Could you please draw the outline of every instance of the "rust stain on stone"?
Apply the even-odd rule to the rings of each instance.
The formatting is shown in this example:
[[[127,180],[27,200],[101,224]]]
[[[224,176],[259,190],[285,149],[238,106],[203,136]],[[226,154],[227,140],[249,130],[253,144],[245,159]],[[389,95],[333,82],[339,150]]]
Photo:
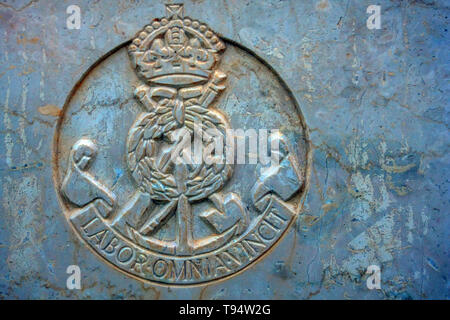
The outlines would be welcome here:
[[[47,104],[47,105],[39,107],[38,110],[40,114],[52,116],[59,117],[61,113],[61,109],[55,105]]]
[[[417,165],[413,163],[412,163],[405,165],[396,165],[394,162],[393,165],[389,165],[383,164],[381,165],[384,171],[391,173],[402,173],[407,171],[415,167]]]
[[[317,9],[322,10],[324,10],[328,8],[329,6],[329,4],[327,0],[326,0],[319,2],[317,5]]]
[[[37,44],[40,40],[40,39],[36,37],[30,38],[25,38],[27,37],[23,34],[20,34],[17,38],[17,44],[25,45],[28,44]]]
[[[30,74],[35,71],[32,67],[29,67],[25,69],[19,74],[21,76]]]
[[[6,69],[7,70],[1,73],[0,74],[0,79],[7,71],[15,69],[17,67],[14,65],[12,65]]]
[[[326,213],[332,209],[334,208],[338,208],[338,204],[334,202],[330,203],[327,203],[322,205],[322,208],[324,211]]]

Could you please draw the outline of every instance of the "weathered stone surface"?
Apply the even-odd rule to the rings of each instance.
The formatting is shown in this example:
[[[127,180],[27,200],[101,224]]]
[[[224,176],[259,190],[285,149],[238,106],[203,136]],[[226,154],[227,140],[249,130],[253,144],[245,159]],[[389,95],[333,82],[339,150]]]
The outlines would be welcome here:
[[[276,298],[299,299],[349,298],[362,299],[448,298],[448,198],[448,54],[449,50],[448,21],[449,8],[446,1],[378,1],[382,8],[382,30],[367,30],[366,25],[368,1],[323,1],[249,1],[237,6],[230,2],[185,1],[188,14],[213,26],[218,33],[252,50],[274,68],[287,83],[301,107],[310,131],[314,151],[310,186],[302,214],[283,241],[271,254],[248,270],[223,282],[195,288],[165,288],[131,279],[101,261],[75,236],[60,209],[52,178],[52,145],[56,122],[67,97],[77,81],[90,66],[111,49],[131,39],[150,18],[164,16],[164,5],[160,2],[149,3],[118,1],[115,7],[100,2],[78,1],[82,14],[81,30],[68,30],[66,26],[66,2],[17,1],[0,4],[1,58],[0,82],[1,127],[0,156],[0,298],[113,298],[272,299]],[[66,290],[66,267],[73,264],[79,265],[82,272],[82,290]],[[129,102],[116,98],[124,89],[117,86],[115,94],[94,97],[103,103],[93,107],[88,100],[80,111],[91,113],[96,108]],[[382,291],[367,289],[365,271],[371,263],[381,267]],[[119,179],[126,173],[112,170],[106,174]],[[238,96],[231,96],[227,103],[239,103]],[[113,81],[104,86],[116,86]]]

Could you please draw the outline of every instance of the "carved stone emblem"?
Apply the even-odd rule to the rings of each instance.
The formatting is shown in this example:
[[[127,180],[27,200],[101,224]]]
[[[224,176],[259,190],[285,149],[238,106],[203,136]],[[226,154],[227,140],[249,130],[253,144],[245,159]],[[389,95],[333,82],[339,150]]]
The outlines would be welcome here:
[[[221,38],[206,25],[184,16],[183,5],[166,5],[166,17],[152,20],[134,39],[109,53],[84,76],[68,98],[58,125],[55,141],[55,182],[66,217],[76,232],[90,248],[118,269],[136,278],[160,284],[188,285],[208,282],[232,276],[257,261],[279,241],[300,212],[306,190],[310,163],[308,134],[297,103],[279,76],[258,57],[240,45]],[[259,146],[265,140],[278,149],[258,151],[277,159],[277,163],[235,162],[235,150],[243,145],[233,144],[244,133],[244,147],[248,159],[255,156],[245,148],[245,133],[263,129],[280,129],[258,139]],[[185,145],[195,141],[192,155]]]

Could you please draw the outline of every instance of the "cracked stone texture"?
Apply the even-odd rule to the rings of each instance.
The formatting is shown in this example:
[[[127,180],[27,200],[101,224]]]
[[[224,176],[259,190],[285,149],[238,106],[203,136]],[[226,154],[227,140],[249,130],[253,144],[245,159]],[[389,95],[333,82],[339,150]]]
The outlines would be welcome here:
[[[282,243],[266,258],[243,273],[223,282],[195,288],[163,288],[134,280],[113,269],[93,255],[72,231],[61,212],[53,186],[51,151],[56,120],[70,90],[89,66],[111,49],[128,40],[152,18],[164,16],[164,1],[119,1],[113,6],[100,1],[77,1],[82,13],[81,30],[67,30],[66,25],[66,9],[71,1],[18,1],[0,2],[0,48],[0,131],[0,298],[56,298],[237,299],[449,299],[449,147],[449,45],[448,24],[450,9],[448,1],[377,1],[382,7],[382,30],[367,30],[366,25],[368,0],[329,1],[185,1],[185,10],[189,16],[202,20],[219,33],[248,47],[268,62],[289,85],[300,105],[310,128],[314,154],[310,188],[303,213]],[[66,267],[77,263],[82,271],[82,290],[66,290]],[[381,266],[382,290],[367,290],[365,270],[371,263]]]

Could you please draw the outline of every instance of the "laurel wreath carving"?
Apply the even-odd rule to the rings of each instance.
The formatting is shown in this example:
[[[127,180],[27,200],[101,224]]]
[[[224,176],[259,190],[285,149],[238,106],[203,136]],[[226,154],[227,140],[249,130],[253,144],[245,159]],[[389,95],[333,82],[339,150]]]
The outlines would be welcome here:
[[[156,163],[156,158],[158,154],[158,142],[171,131],[181,127],[173,116],[174,99],[163,99],[154,111],[141,113],[129,132],[127,144],[127,162],[133,177],[142,191],[148,192],[154,200],[169,201],[178,198],[181,194],[177,187],[177,183],[173,174],[160,171]],[[233,165],[225,163],[225,159],[221,159],[221,164],[213,163],[208,165],[203,162],[188,174],[187,189],[183,194],[188,198],[190,202],[202,199],[220,189],[231,176],[233,171]],[[229,125],[226,119],[213,109],[209,109],[199,106],[196,99],[184,101],[185,113],[184,125],[193,135],[194,131],[194,123],[200,124],[203,133],[209,128],[218,130],[225,137]],[[204,134],[203,139],[204,148],[215,141],[209,136]]]

